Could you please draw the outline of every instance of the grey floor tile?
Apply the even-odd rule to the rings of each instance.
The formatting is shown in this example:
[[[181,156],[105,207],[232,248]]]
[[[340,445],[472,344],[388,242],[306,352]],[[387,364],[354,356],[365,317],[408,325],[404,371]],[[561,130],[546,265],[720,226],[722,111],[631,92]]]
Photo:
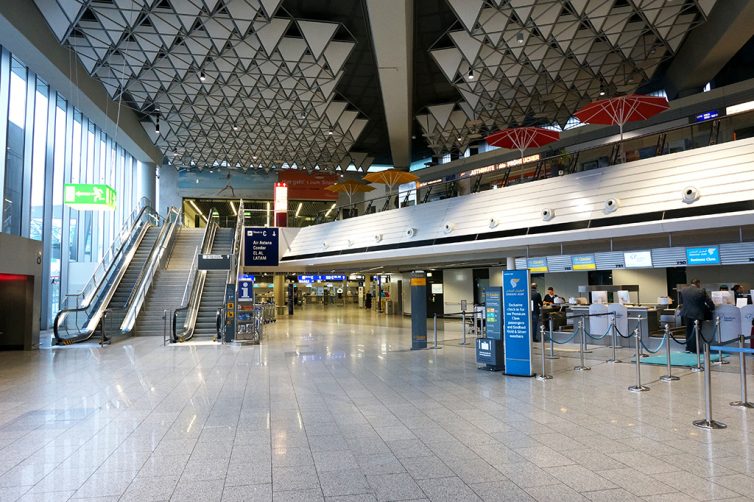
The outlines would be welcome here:
[[[178,482],[178,476],[164,476],[160,477],[136,478],[131,484],[123,495],[120,500],[137,502],[142,501],[157,501],[168,500],[171,496]]]
[[[231,486],[225,486],[222,493],[222,502],[271,502],[273,499],[272,488],[272,484],[261,484],[259,485]]]
[[[410,475],[416,480],[434,478],[455,477],[455,473],[444,463],[438,457],[434,456],[426,456],[402,459],[401,463]]]
[[[671,493],[678,491],[664,483],[661,482],[634,469],[627,468],[625,469],[606,470],[600,472],[600,475],[633,494],[642,497],[654,495],[661,495]]]
[[[580,502],[587,501],[587,498],[563,484],[551,485],[526,488],[526,490],[533,498],[539,502]]]
[[[577,492],[583,492],[612,489],[617,487],[616,485],[604,478],[580,465],[570,465],[568,466],[558,466],[547,469],[547,472]]]
[[[645,499],[640,498],[621,488],[615,488],[617,489],[601,490],[588,492],[581,494],[592,502],[641,502]]]
[[[318,473],[337,471],[351,470],[359,468],[356,458],[350,451],[327,451],[323,452],[317,452],[313,453],[314,463]]]
[[[274,496],[273,500],[276,502],[313,502],[324,501],[324,497],[320,489],[310,489],[308,490],[298,490],[292,491],[274,492]]]
[[[475,492],[458,477],[449,477],[445,478],[426,479],[418,481],[419,485],[430,500],[435,502],[478,501],[482,501]]]
[[[319,472],[319,480],[323,494],[327,497],[345,495],[353,495],[369,493],[373,492],[370,486],[361,470],[348,470],[344,471]]]
[[[379,453],[381,454],[362,455],[355,458],[361,470],[367,474],[372,474],[376,475],[381,474],[396,474],[406,472],[406,471],[401,462],[391,453]]]
[[[403,474],[395,474],[367,475],[368,481],[380,501],[406,500],[425,498],[425,494],[408,473]]]
[[[313,465],[313,460],[311,451],[309,448],[297,447],[291,448],[281,448],[272,450],[272,461],[273,467],[291,467],[303,465]]]
[[[309,466],[285,467],[273,468],[272,473],[273,492],[277,492],[294,490],[298,491],[300,490],[319,489],[320,486],[317,474],[313,465]]]
[[[481,499],[486,502],[530,502],[534,500],[527,492],[511,481],[500,481],[472,484],[470,486]]]
[[[199,502],[210,501],[217,501],[222,499],[224,480],[207,480],[205,481],[181,481],[176,487],[171,498],[172,501],[193,501]]]

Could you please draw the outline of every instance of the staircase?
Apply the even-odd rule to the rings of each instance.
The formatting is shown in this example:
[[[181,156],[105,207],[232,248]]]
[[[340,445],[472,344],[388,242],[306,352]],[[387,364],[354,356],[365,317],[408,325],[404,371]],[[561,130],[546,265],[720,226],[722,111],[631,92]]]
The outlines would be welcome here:
[[[194,330],[194,336],[214,336],[216,333],[216,312],[218,308],[222,307],[224,303],[225,291],[227,276],[227,271],[214,271],[207,271]],[[219,228],[216,233],[212,247],[212,254],[230,254],[234,236],[234,229],[228,228]]]
[[[127,312],[125,308],[127,302],[145,265],[147,260],[158,237],[161,229],[153,226],[147,230],[115,291],[108,305],[110,312],[107,316],[105,325],[107,337],[114,334],[119,334],[119,328],[124,319]]]
[[[204,230],[203,228],[189,228],[181,227],[177,235],[173,250],[166,267],[157,272],[135,324],[134,334],[141,336],[162,336],[164,324],[163,316],[164,310],[168,310],[168,331],[172,320],[171,314],[173,310],[180,306],[189,273],[197,247],[201,246]]]

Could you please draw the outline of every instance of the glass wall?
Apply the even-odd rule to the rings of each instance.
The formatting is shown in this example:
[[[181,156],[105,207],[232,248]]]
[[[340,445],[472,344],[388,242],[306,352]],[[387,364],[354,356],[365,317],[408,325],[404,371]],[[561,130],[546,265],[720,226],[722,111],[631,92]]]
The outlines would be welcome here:
[[[50,326],[66,293],[76,293],[81,282],[86,280],[87,264],[99,262],[126,220],[139,205],[138,195],[142,193],[142,173],[132,174],[132,170],[141,168],[141,164],[74,106],[75,97],[65,96],[53,89],[4,48],[0,47],[0,148],[0,186],[0,231],[43,241],[45,253],[43,297],[42,329]],[[117,193],[118,200],[115,211],[79,211],[63,205],[64,183],[93,183],[110,185]]]

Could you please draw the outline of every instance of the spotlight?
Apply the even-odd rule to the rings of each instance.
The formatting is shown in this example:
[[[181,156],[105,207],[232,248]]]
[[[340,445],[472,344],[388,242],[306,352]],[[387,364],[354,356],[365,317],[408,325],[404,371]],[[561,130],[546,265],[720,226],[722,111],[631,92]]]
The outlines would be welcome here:
[[[238,129],[238,125],[234,123],[233,126],[232,125],[234,131],[237,131]]]
[[[160,128],[159,119],[159,115],[156,119],[155,131],[158,136],[160,133]]]
[[[474,78],[474,74],[473,69],[470,69],[468,73],[468,80],[473,80]]]
[[[330,129],[327,134],[330,136],[334,135],[333,134],[333,131]]]
[[[199,78],[202,82],[206,80],[206,76],[203,70],[202,70],[199,75]]]
[[[517,43],[522,44],[524,43],[524,36],[523,32],[518,32],[516,36],[516,39]]]
[[[601,85],[600,88],[599,92],[599,96],[605,96],[606,93],[605,88],[605,87]]]

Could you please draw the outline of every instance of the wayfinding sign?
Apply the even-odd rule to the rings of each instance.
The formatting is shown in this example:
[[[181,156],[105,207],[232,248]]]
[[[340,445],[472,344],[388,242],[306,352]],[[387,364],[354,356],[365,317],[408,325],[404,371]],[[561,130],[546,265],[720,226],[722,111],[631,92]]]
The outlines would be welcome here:
[[[721,263],[719,249],[717,246],[709,246],[705,247],[700,247],[686,248],[687,265],[718,265]]]
[[[529,285],[529,270],[504,270],[503,275],[504,341],[505,373],[509,375],[526,376],[532,375],[531,317],[531,304]]]
[[[244,266],[250,267],[257,266],[277,266],[279,262],[279,229],[275,227],[268,227],[256,228],[248,227],[244,229]]]
[[[114,210],[116,206],[116,191],[108,185],[102,184],[64,184],[64,203],[74,209],[81,210],[97,210],[101,211],[110,210]]]

